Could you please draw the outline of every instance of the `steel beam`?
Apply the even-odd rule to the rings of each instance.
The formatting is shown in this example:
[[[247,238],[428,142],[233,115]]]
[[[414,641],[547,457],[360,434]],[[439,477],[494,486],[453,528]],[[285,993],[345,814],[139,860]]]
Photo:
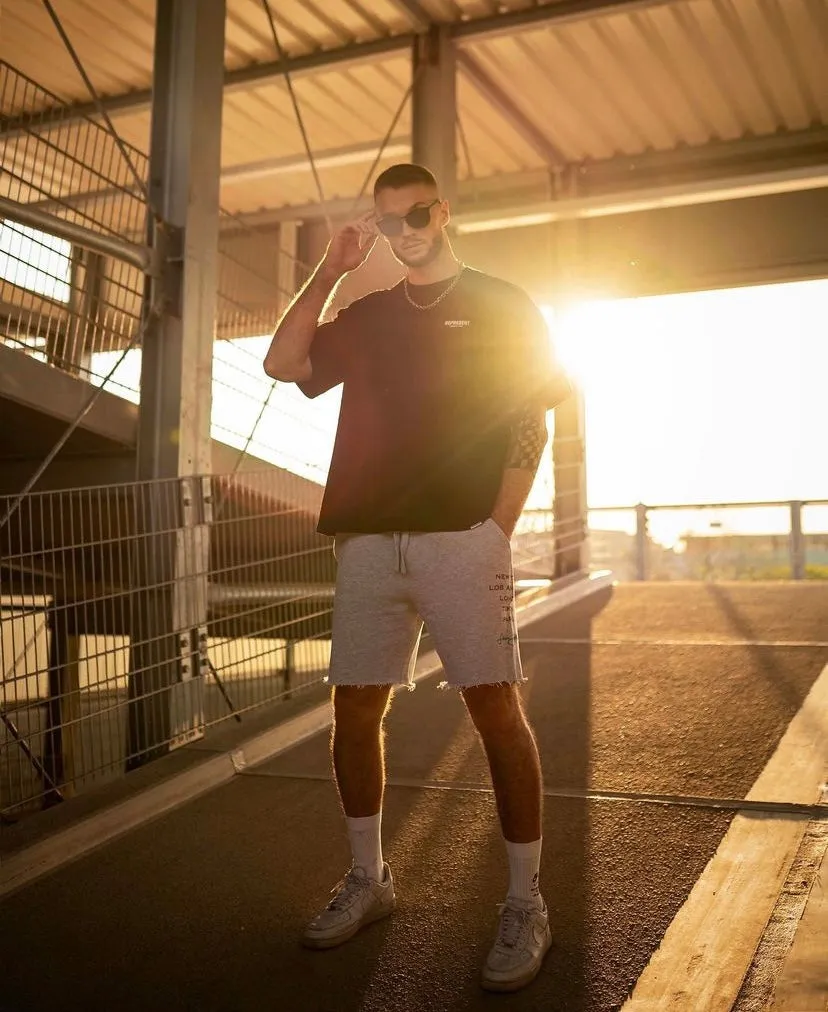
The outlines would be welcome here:
[[[666,186],[649,186],[639,190],[621,190],[592,197],[555,199],[482,211],[462,212],[454,217],[458,235],[597,217],[606,217],[671,207],[689,206],[828,187],[828,159],[823,165],[695,181],[686,181]]]
[[[520,109],[516,104],[495,82],[472,53],[467,50],[460,50],[457,54],[457,64],[468,80],[493,109],[497,111],[542,159],[545,164],[552,166],[564,166],[565,158],[555,146],[542,132]]]
[[[136,552],[130,653],[128,770],[203,734],[203,682],[207,671],[206,638],[210,504],[211,445],[212,362],[218,275],[219,203],[225,0],[157,0],[153,100],[149,170],[150,201],[164,224],[150,223],[155,244],[164,251],[161,276],[154,282],[145,308],[163,306],[160,315],[152,315],[144,335],[138,432],[136,512],[143,540]]]
[[[573,23],[598,16],[616,13],[634,13],[676,2],[676,0],[557,0],[542,6],[535,6],[455,23],[451,29],[452,37],[458,41],[481,41],[505,35],[556,25]]]
[[[426,31],[433,22],[427,11],[423,7],[419,0],[390,0],[390,3],[409,20],[415,31]]]
[[[311,170],[310,162],[305,155],[293,156],[271,159],[222,168],[221,179],[223,184],[245,182],[256,179]],[[357,164],[369,164],[376,158],[380,142],[370,142],[323,150],[314,154],[314,161],[317,169],[337,168]],[[409,156],[411,149],[410,140],[390,142],[384,149],[384,157],[395,157]]]
[[[678,0],[559,0],[557,2],[449,24],[446,28],[451,38],[459,43],[490,39],[501,35],[571,23],[606,14],[635,12],[676,2]],[[326,69],[341,69],[380,57],[388,57],[409,52],[415,37],[415,33],[382,38],[289,58],[283,63],[277,60],[252,65],[225,72],[224,90],[230,92],[281,79],[286,69],[294,79]],[[92,103],[78,103],[72,106],[6,119],[3,128],[4,136],[11,136],[22,130],[42,130],[58,123],[64,127],[87,117],[95,118],[98,108]],[[151,106],[152,91],[148,88],[104,98],[102,103],[109,113],[141,112]]]
[[[221,176],[222,183],[232,185],[256,179],[267,178],[310,170],[310,163],[305,155],[291,155],[282,157],[235,165],[222,169]],[[126,194],[138,195],[138,190],[118,187],[104,187],[51,198],[39,199],[21,206],[30,209],[78,208],[94,202],[121,198]],[[377,141],[321,150],[314,158],[317,168],[321,169],[372,163],[381,143]],[[411,150],[410,140],[393,141],[385,147],[384,154],[389,157],[409,157]]]
[[[417,37],[413,50],[412,133],[412,160],[429,168],[437,178],[441,197],[450,201],[455,198],[457,183],[456,131],[456,50],[445,26],[434,26],[425,34]]]
[[[797,186],[820,185],[828,158],[828,128],[821,127],[797,132],[729,141],[672,151],[624,155],[598,162],[589,162],[568,167],[576,183],[576,193],[589,194],[580,205],[565,205],[562,200],[554,203],[558,211],[594,211],[601,208],[619,207],[620,198],[649,199],[654,191],[669,186],[680,192],[682,184],[707,192],[738,177],[760,182],[768,193],[768,187],[790,188],[794,181],[783,173],[797,172]],[[539,170],[463,181],[459,185],[454,215],[476,222],[503,218],[503,208],[518,216],[528,213],[549,213],[550,176],[548,170]],[[242,214],[238,217],[248,225],[263,225],[286,221],[309,221],[320,217],[318,204],[304,204]],[[350,199],[328,202],[328,213],[335,219],[349,214],[354,206]],[[694,196],[701,203],[698,191]]]
[[[815,127],[806,130],[718,142],[673,151],[651,151],[636,155],[621,155],[599,162],[586,163],[577,167],[578,173],[588,180],[591,188],[622,188],[625,180],[639,180],[645,177],[671,177],[700,170],[708,172],[712,164],[724,166],[755,164],[758,168],[778,159],[781,167],[810,159],[817,163],[828,156],[828,127]],[[309,164],[303,154],[228,167],[222,171],[222,180],[231,182],[282,175],[309,169]],[[528,177],[536,189],[547,189],[548,178],[544,169],[527,173],[499,176],[494,179],[481,178],[460,186],[460,196],[526,190]],[[321,150],[316,157],[317,166],[325,167],[366,163],[373,160],[380,145],[378,141]],[[90,202],[122,197],[126,191],[121,188],[103,188],[26,203],[19,208],[46,210],[59,207],[81,207]],[[318,215],[318,204],[287,207],[256,213],[255,221],[301,220]],[[386,153],[403,158],[411,154],[410,142],[401,140],[387,145]],[[352,201],[329,202],[332,216],[337,217],[341,202],[342,214],[348,214]],[[464,71],[465,50],[458,53],[458,63]]]
[[[289,58],[283,62],[276,60],[224,72],[224,92],[228,94],[281,80],[287,70],[295,80],[328,69],[344,70],[351,66],[386,56],[400,55],[409,51],[415,36],[406,34],[358,43]],[[23,131],[41,131],[52,125],[66,127],[87,118],[95,119],[98,115],[97,105],[90,102],[85,102],[6,119],[3,125],[3,136],[7,138]],[[152,88],[145,88],[102,99],[104,108],[111,114],[143,112],[152,106]]]
[[[495,203],[506,195],[514,200],[528,193],[532,200],[540,199],[549,193],[549,172],[539,169],[500,176],[460,181],[457,187],[458,207],[472,208],[478,201],[482,204]],[[243,227],[262,226],[290,221],[303,222],[321,220],[321,211],[318,201],[299,205],[290,205],[235,215],[236,222],[228,222],[226,231],[232,231],[241,223]],[[347,218],[371,206],[371,194],[366,194],[355,209],[354,198],[334,198],[326,202],[326,210],[333,220]]]

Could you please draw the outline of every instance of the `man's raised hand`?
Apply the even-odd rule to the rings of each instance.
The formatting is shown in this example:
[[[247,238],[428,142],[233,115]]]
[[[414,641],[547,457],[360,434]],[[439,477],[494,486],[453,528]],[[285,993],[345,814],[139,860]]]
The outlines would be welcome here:
[[[337,230],[329,242],[323,262],[325,269],[338,276],[358,268],[366,260],[378,238],[378,233],[375,223],[375,214],[373,210],[349,222]]]

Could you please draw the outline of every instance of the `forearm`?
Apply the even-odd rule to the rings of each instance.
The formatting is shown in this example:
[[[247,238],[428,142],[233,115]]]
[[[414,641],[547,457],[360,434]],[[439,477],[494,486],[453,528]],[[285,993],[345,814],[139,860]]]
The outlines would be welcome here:
[[[533,485],[536,471],[520,468],[506,468],[503,473],[499,490],[492,513],[492,518],[510,538],[513,533]]]
[[[264,361],[264,371],[272,378],[285,381],[302,381],[310,378],[311,372],[309,353],[323,310],[340,278],[340,274],[332,270],[322,260],[311,277],[296,296],[278,324]]]
[[[492,513],[492,517],[508,536],[512,535],[530,493],[547,440],[546,417],[543,408],[530,406],[513,423],[501,483]]]

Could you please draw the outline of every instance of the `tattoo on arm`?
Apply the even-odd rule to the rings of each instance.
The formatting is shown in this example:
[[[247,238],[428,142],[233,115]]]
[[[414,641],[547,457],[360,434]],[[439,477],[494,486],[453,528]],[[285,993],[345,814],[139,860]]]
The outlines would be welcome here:
[[[518,469],[536,472],[547,441],[547,431],[544,409],[532,406],[514,418],[511,428],[511,437],[505,463],[506,469]]]

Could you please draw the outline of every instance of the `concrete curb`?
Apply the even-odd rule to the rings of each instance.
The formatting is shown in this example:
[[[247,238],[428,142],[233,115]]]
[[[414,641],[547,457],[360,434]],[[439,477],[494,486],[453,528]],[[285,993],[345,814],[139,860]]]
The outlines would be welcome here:
[[[123,802],[116,804],[9,857],[0,866],[0,897],[7,895],[141,825],[232,780],[237,774],[270,759],[327,729],[331,723],[330,705],[326,702],[201,763],[194,768],[177,774]],[[602,571],[579,578],[518,610],[518,627],[522,628],[612,586],[614,581],[611,572]],[[419,681],[436,673],[441,665],[435,653],[431,651],[418,660],[414,681]]]

